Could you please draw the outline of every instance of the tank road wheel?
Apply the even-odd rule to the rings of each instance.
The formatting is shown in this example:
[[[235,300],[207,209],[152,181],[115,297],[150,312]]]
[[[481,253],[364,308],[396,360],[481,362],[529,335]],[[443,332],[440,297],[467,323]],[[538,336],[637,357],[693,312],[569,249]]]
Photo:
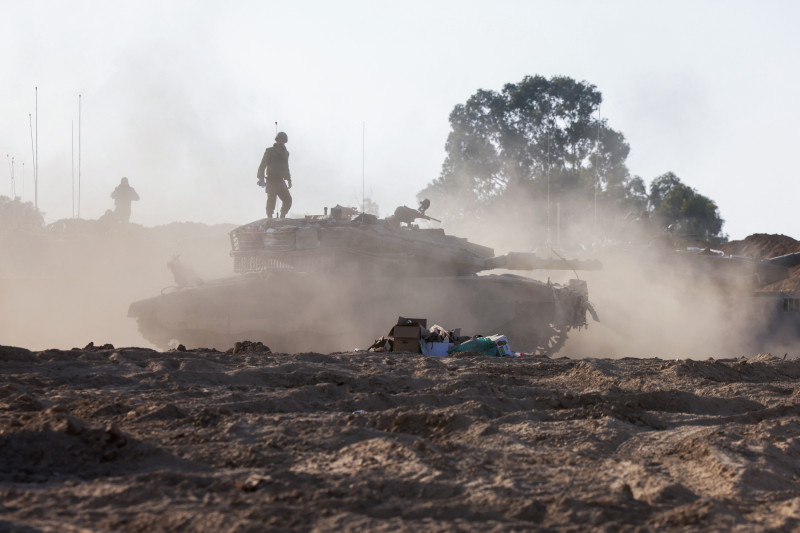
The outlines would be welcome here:
[[[546,324],[525,330],[515,329],[508,335],[510,344],[513,349],[517,351],[531,353],[538,356],[551,356],[558,352],[566,342],[569,326],[554,326],[549,324]]]
[[[552,326],[548,325],[541,328],[536,350],[534,354],[538,356],[549,356],[558,352],[566,342],[569,326]]]

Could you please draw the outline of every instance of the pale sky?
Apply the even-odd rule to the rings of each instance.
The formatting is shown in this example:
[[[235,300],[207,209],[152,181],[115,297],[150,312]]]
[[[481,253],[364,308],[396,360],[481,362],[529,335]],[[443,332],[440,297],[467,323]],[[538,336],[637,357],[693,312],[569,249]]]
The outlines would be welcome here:
[[[796,152],[800,107],[796,102],[800,80],[800,3],[792,1],[496,1],[225,1],[0,1],[0,68],[2,75],[0,147],[7,163],[0,175],[0,195],[12,194],[10,157],[14,157],[15,194],[33,202],[34,194],[29,113],[35,121],[38,86],[39,205],[49,222],[73,216],[73,177],[77,189],[80,145],[80,217],[97,218],[114,206],[109,194],[125,175],[142,199],[133,205],[132,221],[150,226],[175,221],[244,223],[264,216],[265,195],[255,184],[257,164],[278,128],[288,133],[295,215],[321,213],[324,205],[361,205],[362,186],[386,216],[398,205],[416,206],[415,194],[440,174],[451,109],[480,89],[498,90],[529,75],[562,75],[593,84],[603,93],[602,115],[631,145],[628,168],[647,182],[668,170],[717,203],[731,239],[740,239],[752,233],[780,233],[800,239]]]

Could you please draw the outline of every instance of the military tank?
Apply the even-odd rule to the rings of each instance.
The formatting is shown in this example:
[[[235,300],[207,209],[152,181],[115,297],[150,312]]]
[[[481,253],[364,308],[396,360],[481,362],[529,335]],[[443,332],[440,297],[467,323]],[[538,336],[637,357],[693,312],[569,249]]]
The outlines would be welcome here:
[[[564,344],[569,330],[587,326],[587,312],[597,321],[597,315],[589,302],[586,282],[573,278],[565,285],[514,274],[506,271],[601,269],[600,262],[542,258],[530,253],[495,254],[492,249],[446,233],[440,228],[420,228],[419,219],[440,222],[426,214],[427,202],[415,209],[400,205],[390,217],[380,218],[338,205],[321,215],[307,216],[301,219],[260,219],[230,232],[234,276],[204,282],[192,276],[176,275],[178,286],[163,290],[159,296],[131,303],[128,315],[137,319],[142,336],[162,348],[178,342],[188,347],[227,347],[240,340],[260,341],[278,352],[362,350],[388,331],[400,316],[422,317],[446,329],[460,328],[464,335],[504,333],[515,351],[553,354]],[[172,265],[175,274],[181,269]]]

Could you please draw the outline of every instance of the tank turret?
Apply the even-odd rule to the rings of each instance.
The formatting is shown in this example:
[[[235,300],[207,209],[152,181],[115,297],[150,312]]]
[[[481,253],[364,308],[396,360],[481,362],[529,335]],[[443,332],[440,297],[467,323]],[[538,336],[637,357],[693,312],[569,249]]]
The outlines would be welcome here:
[[[398,207],[392,216],[382,219],[369,215],[359,215],[354,209],[337,206],[331,210],[332,215],[307,217],[303,220],[283,219],[262,219],[231,231],[232,255],[234,259],[234,268],[237,273],[247,273],[275,270],[317,271],[327,269],[362,269],[367,265],[381,266],[386,274],[407,276],[422,275],[470,275],[495,269],[514,270],[597,270],[603,267],[597,260],[589,261],[542,258],[533,253],[513,252],[496,257],[492,248],[470,242],[466,239],[448,235],[440,228],[422,228],[412,223],[419,219],[439,221],[417,210],[404,206]],[[354,216],[341,216],[349,211]]]

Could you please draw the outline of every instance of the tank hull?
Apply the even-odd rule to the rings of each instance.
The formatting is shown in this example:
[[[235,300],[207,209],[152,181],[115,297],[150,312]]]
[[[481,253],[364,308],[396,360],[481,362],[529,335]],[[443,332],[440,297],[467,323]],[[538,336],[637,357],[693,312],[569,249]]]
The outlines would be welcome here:
[[[179,343],[189,347],[210,347],[225,349],[242,340],[261,341],[274,351],[287,352],[317,351],[328,352],[366,349],[380,336],[386,335],[399,316],[423,317],[447,329],[461,328],[464,335],[504,333],[515,351],[554,353],[563,343],[570,328],[584,326],[588,303],[584,294],[571,288],[510,274],[436,277],[366,279],[359,276],[325,276],[287,271],[217,280],[195,288],[180,289],[131,304],[128,315],[137,318],[141,332],[149,341],[162,348]]]

